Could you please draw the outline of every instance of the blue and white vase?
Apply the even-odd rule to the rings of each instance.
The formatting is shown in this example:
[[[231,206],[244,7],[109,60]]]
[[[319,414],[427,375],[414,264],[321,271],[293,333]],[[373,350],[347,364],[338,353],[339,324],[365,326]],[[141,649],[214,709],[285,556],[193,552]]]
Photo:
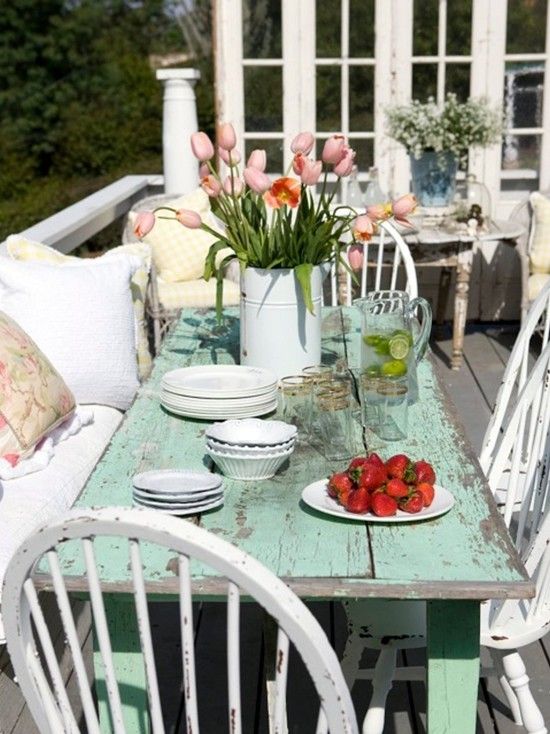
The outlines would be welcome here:
[[[444,207],[451,204],[455,193],[457,166],[457,159],[453,153],[445,152],[426,151],[418,158],[410,156],[413,193],[421,206],[428,208],[435,207]]]

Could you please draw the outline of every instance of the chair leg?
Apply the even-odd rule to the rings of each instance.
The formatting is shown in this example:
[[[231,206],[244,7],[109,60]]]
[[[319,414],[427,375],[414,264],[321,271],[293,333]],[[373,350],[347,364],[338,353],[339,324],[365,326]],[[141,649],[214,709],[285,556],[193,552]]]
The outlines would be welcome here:
[[[375,668],[373,680],[373,691],[370,705],[363,722],[362,734],[383,734],[385,718],[385,707],[387,696],[392,686],[392,682],[395,669],[397,648],[391,647],[387,647],[381,649]]]
[[[500,651],[490,647],[489,651],[498,677],[499,682],[507,700],[515,723],[522,726],[523,722],[518,699],[506,676],[502,660],[503,653]]]
[[[542,715],[533,697],[529,687],[529,678],[527,675],[525,666],[521,657],[517,651],[513,650],[502,655],[502,663],[507,680],[516,695],[519,706],[521,718],[526,731],[530,734],[547,734],[548,730],[545,726]]]

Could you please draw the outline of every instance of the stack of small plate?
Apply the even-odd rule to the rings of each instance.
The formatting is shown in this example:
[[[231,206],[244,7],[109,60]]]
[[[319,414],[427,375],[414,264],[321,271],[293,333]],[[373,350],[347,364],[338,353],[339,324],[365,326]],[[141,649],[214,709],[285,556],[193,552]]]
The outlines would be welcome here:
[[[215,423],[205,431],[207,452],[220,469],[227,477],[244,480],[260,480],[272,477],[293,452],[297,433],[296,427],[280,421],[263,421],[259,419],[247,419],[243,420],[229,420],[223,423]]]
[[[196,419],[212,419],[241,418],[264,415],[277,409],[277,377],[266,369],[234,365],[210,365],[176,369],[165,374],[162,379],[160,400],[165,409],[175,414]]]
[[[135,505],[143,506],[173,515],[185,515],[201,513],[215,508],[223,504],[223,486],[222,479],[217,475],[206,472],[197,472],[167,469],[165,470],[152,470],[138,474],[133,477],[133,500]]]

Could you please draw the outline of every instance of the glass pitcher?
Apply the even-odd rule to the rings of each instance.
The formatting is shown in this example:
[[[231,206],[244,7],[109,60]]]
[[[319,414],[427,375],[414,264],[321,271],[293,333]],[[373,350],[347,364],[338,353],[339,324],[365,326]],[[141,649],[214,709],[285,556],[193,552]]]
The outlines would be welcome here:
[[[409,391],[409,402],[414,402],[418,394],[416,371],[416,365],[422,359],[427,347],[431,328],[432,318],[431,307],[425,299],[419,297],[411,300],[405,291],[372,291],[364,298],[354,300],[354,304],[362,313],[361,338],[361,371],[372,378],[391,379],[408,379]],[[422,313],[422,324],[419,334],[412,326],[417,307]]]

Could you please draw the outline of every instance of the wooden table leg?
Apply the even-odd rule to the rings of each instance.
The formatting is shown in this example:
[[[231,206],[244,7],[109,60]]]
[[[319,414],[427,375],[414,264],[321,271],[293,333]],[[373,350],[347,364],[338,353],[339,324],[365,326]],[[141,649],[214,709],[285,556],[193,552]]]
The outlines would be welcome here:
[[[461,366],[463,353],[464,338],[468,308],[471,270],[472,270],[473,254],[472,248],[459,252],[457,260],[457,267],[454,312],[453,329],[453,343],[451,365],[452,370],[459,370]]]
[[[480,668],[479,664],[480,632],[480,601],[429,601],[427,608],[428,646],[427,684],[428,692],[427,715],[427,734],[474,734],[476,729],[477,700]]]
[[[119,688],[126,731],[138,734],[146,734],[150,731],[145,673],[133,599],[114,594],[105,594],[104,599],[106,616],[110,634],[114,666]],[[96,634],[94,633],[94,662],[96,690],[102,732],[113,732],[101,654]]]

